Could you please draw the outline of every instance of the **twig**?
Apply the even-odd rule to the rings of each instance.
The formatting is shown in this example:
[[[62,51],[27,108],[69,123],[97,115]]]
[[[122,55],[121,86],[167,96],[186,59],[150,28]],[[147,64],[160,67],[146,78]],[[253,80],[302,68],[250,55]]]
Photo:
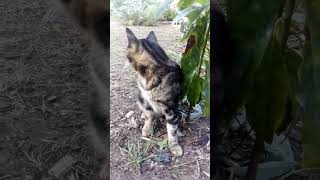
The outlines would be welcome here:
[[[197,167],[198,178],[202,177],[201,176],[200,170],[201,171],[199,162],[197,158],[196,157]]]
[[[23,152],[28,159],[32,162],[40,169],[41,167],[41,162],[37,162],[34,158],[34,157],[29,156],[29,154],[27,152],[23,151]]]
[[[197,160],[193,160],[193,161],[181,164],[177,165],[174,165],[174,166],[170,168],[170,167],[167,169],[171,170],[175,168],[177,168],[183,166],[189,165],[195,163],[196,161]]]
[[[12,177],[12,175],[3,175],[5,176],[1,176],[0,179],[0,180],[5,179]]]

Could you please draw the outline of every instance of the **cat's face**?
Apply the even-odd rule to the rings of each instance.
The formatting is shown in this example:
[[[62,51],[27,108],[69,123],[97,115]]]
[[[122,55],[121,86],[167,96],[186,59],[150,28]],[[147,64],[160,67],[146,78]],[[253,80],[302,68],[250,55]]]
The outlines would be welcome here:
[[[151,31],[147,37],[148,38],[142,39],[138,39],[133,33],[130,29],[126,28],[127,37],[128,39],[127,54],[127,58],[128,58],[130,63],[132,63],[133,67],[136,71],[140,71],[138,70],[144,67],[144,68],[150,65],[158,65],[165,64],[165,62],[169,59],[168,57],[162,48],[161,48],[153,31]]]

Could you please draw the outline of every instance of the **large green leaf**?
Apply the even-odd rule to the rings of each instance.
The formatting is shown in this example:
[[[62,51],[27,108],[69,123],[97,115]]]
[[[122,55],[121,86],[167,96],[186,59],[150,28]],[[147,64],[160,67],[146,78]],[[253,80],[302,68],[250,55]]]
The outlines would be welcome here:
[[[195,10],[191,12],[186,16],[188,19],[187,28],[186,26],[187,31],[183,36],[180,41],[182,42],[183,41],[187,39],[191,35],[194,30],[197,20],[203,16],[209,16],[210,18],[210,4],[208,3],[204,5],[203,5]],[[208,19],[210,19],[209,17]]]
[[[255,75],[254,81],[247,102],[246,107],[248,119],[256,133],[257,137],[259,137],[263,140],[270,143],[272,142],[273,136],[275,131],[280,125],[284,117],[286,111],[286,107],[289,90],[289,78],[288,71],[286,65],[285,59],[283,58],[282,53],[274,39],[270,43],[266,51],[263,59]]]
[[[201,75],[197,72],[199,72],[199,68],[201,68],[202,53],[204,52],[207,39],[206,35],[208,31],[208,22],[209,16],[203,16],[197,21],[193,32],[191,37],[193,37],[194,38],[190,38],[187,46],[189,49],[182,55],[181,64],[182,71],[184,75],[184,95],[185,93],[189,102],[192,106],[196,105],[194,103],[198,101],[198,96],[200,97],[201,92],[203,89],[203,82],[201,85],[200,92],[198,92],[198,87],[199,83],[198,82],[200,78],[201,77],[195,78],[195,76]],[[189,101],[190,99],[192,102]]]
[[[310,38],[307,33],[304,56],[305,54],[305,61],[303,65],[302,78],[302,86],[304,94],[305,104],[305,108],[303,130],[303,138],[304,158],[303,162],[304,166],[309,167],[320,167],[320,140],[320,131],[316,128],[320,128],[320,0],[306,0],[307,20],[307,26],[310,33]]]
[[[163,14],[168,8],[173,1],[174,0],[164,0],[160,5],[155,14],[157,18],[160,18]]]
[[[167,9],[169,6],[174,0],[166,0],[162,1],[162,2],[156,12],[156,14],[155,12],[157,18],[160,18]]]
[[[196,0],[180,0],[177,5],[180,11],[181,10],[182,10],[192,5],[195,1]]]
[[[198,4],[193,4],[187,8],[184,9],[180,12],[179,13],[174,19],[173,22],[177,22],[178,21],[184,17],[188,16],[190,13],[195,12],[198,14],[200,14],[202,12],[203,6],[202,6]]]
[[[285,47],[287,40],[290,21],[294,6],[294,0],[288,0],[285,5],[284,13],[275,21],[275,25],[272,32],[270,40],[264,53],[262,61],[254,75],[253,82],[246,108],[249,121],[257,135],[257,139],[271,143],[275,132],[283,128],[287,125],[290,118],[291,111],[294,110],[296,104],[295,93],[297,81],[297,74],[300,58],[292,51],[286,51]]]
[[[299,110],[301,106],[298,101],[297,94],[298,87],[300,78],[299,77],[299,72],[301,65],[303,61],[303,57],[296,51],[292,49],[287,49],[289,50],[286,50],[283,57],[285,60],[289,75],[289,92],[287,104],[286,109],[286,113],[282,122],[281,121],[281,125],[277,128],[276,132],[278,135],[284,131],[290,126],[288,125],[292,125],[291,128],[294,127],[292,123],[296,123]]]
[[[225,102],[227,110],[224,117],[228,122],[237,113],[238,108],[242,106],[249,93],[249,87],[251,86],[256,70],[261,62],[265,53],[266,48],[271,36],[275,21],[280,7],[281,1],[249,0],[238,1],[236,0],[227,0],[226,3],[227,6],[226,10],[228,22],[231,33],[231,40],[233,44],[233,49],[230,50],[232,54],[231,62],[228,62],[228,71],[225,76]],[[250,22],[248,23],[242,23],[244,22]]]
[[[254,0],[244,0],[240,1],[236,0],[227,0],[227,9],[228,19],[231,26],[231,30],[233,35],[240,39],[246,40],[250,39],[252,40],[261,38],[261,34],[263,37],[267,32],[272,30],[273,22],[277,16],[282,0],[276,1]],[[244,22],[251,22],[249,23],[242,23]]]
[[[189,103],[193,106],[199,102],[201,97],[202,89],[204,81],[200,76],[196,75],[194,75],[192,80],[189,86],[187,94],[187,98]]]
[[[201,4],[201,5],[205,4],[209,2],[209,0],[180,0],[177,5],[179,6],[177,7],[181,10],[182,10],[190,6],[192,5],[190,4],[196,3],[194,2]]]

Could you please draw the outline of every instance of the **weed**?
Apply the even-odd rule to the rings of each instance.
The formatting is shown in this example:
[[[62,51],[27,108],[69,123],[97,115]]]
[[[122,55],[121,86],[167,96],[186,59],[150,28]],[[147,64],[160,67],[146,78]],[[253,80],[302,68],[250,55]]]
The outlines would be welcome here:
[[[119,147],[122,157],[128,161],[127,165],[138,166],[145,161],[151,157],[154,157],[154,155],[148,155],[148,154],[156,152],[157,153],[162,151],[167,148],[167,139],[160,140],[160,139],[155,138],[151,138],[147,141],[143,141],[140,139],[131,139],[127,140],[123,147]]]

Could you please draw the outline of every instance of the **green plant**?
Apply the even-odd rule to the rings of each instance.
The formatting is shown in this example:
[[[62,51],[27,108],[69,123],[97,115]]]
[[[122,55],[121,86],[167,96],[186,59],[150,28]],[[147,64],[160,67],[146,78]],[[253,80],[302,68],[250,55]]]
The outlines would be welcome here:
[[[141,140],[139,139],[129,139],[124,145],[124,147],[119,147],[119,149],[123,157],[128,161],[128,165],[138,166],[143,162],[148,159],[147,154],[150,150],[156,147],[157,143],[152,139],[151,139],[145,143],[141,142]]]
[[[188,115],[187,119],[189,119],[191,110],[195,105],[202,101],[204,102],[205,112],[204,110],[206,116],[209,116],[210,112],[210,48],[209,44],[210,36],[210,4],[209,0],[180,0],[177,5],[180,11],[176,16],[173,21],[175,22],[185,17],[189,18],[186,27],[186,32],[181,39],[181,41],[186,42],[187,40],[187,47],[185,51],[182,55],[180,62],[182,71],[184,76],[184,90],[181,98],[186,96],[189,103],[189,108]],[[165,0],[163,2],[158,10],[157,15],[160,17],[165,11],[173,0]]]
[[[320,32],[319,28],[320,20],[320,0],[304,0],[307,14],[306,28],[306,40],[303,53],[287,47],[287,42],[289,34],[289,29],[292,24],[292,16],[295,5],[295,0],[271,1],[256,0],[254,1],[236,1],[226,0],[226,7],[228,23],[231,30],[231,37],[235,45],[234,63],[238,65],[238,71],[243,73],[238,78],[239,74],[227,74],[227,79],[224,93],[229,104],[235,104],[234,108],[229,109],[224,113],[225,121],[228,121],[235,116],[228,116],[234,114],[237,109],[244,106],[246,110],[247,118],[249,122],[256,134],[255,144],[251,161],[247,174],[247,180],[255,179],[259,157],[264,150],[264,142],[271,143],[275,133],[282,133],[295,118],[297,110],[304,106],[305,110],[303,114],[304,130],[304,157],[303,166],[320,166],[320,160],[316,154],[320,154],[320,148],[319,143],[313,140],[320,137],[319,131],[312,131],[312,127],[320,124],[320,113],[319,115],[320,102],[319,98],[320,94],[320,86],[319,49],[316,44],[320,42]],[[301,104],[299,99],[306,99],[305,104]],[[251,23],[244,23],[249,19]]]
[[[259,155],[264,152],[264,143],[271,143],[275,134],[282,133],[297,118],[299,109],[305,109],[302,114],[304,126],[303,133],[304,160],[301,165],[305,167],[320,167],[320,146],[319,142],[320,132],[313,129],[320,126],[320,51],[319,47],[320,39],[320,0],[303,0],[307,16],[305,25],[306,41],[302,52],[289,48],[287,44],[290,27],[293,23],[292,16],[296,2],[295,0],[268,1],[261,0],[245,1],[238,1],[226,0],[226,7],[227,21],[234,47],[232,62],[228,62],[228,66],[237,67],[236,72],[228,71],[224,78],[224,91],[225,101],[229,106],[224,112],[221,120],[227,123],[235,116],[238,108],[245,107],[247,118],[256,135],[252,158],[247,173],[247,179],[252,180],[256,177]],[[182,11],[177,15],[176,19],[186,16],[191,21],[188,25],[188,29],[182,40],[188,39],[187,48],[181,59],[181,66],[186,79],[185,86],[185,93],[191,106],[203,99],[202,95],[206,90],[201,68],[203,64],[208,66],[204,60],[206,52],[207,38],[210,34],[206,30],[206,26],[204,22],[208,22],[209,13],[206,15],[206,0],[180,0],[178,6]],[[169,0],[164,2],[160,8],[159,15],[164,7],[173,2]],[[204,78],[208,74],[204,73]],[[215,128],[213,131],[218,132]]]
[[[163,15],[163,19],[168,21],[172,21],[177,15],[178,14],[176,10],[172,8],[168,8],[164,13]]]
[[[151,137],[146,140],[148,141],[143,141],[143,143],[141,139],[128,139],[122,147],[118,146],[121,153],[122,157],[128,161],[127,165],[138,166],[145,161],[150,158],[157,156],[158,155],[154,155],[157,154],[168,148],[168,141],[165,137],[164,139]],[[147,155],[151,153],[153,153],[153,155]]]
[[[111,15],[121,20],[124,24],[129,25],[140,25],[151,26],[155,26],[157,25],[159,21],[156,17],[155,14],[155,10],[158,5],[159,5],[160,1],[158,0],[153,1],[149,0],[141,0],[137,2],[138,1],[128,0],[112,0],[111,3]]]

